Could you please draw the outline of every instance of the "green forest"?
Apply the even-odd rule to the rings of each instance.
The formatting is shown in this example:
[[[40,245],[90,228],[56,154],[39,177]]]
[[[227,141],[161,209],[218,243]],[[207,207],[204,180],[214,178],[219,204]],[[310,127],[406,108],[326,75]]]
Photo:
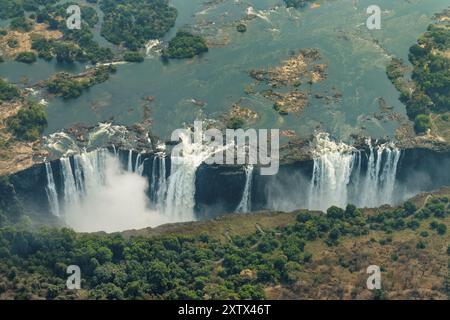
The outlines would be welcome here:
[[[171,58],[172,59],[176,59],[191,58],[195,56],[208,51],[209,50],[205,40],[201,37],[197,36],[185,31],[178,31],[175,37],[171,39],[169,43],[168,48],[163,51],[162,58],[165,59]]]
[[[10,101],[12,100],[20,97],[20,92],[18,88],[16,86],[9,83],[5,80],[1,78],[0,79],[0,102],[3,101]]]
[[[407,69],[401,59],[393,59],[387,68],[387,74],[396,87],[401,92],[400,100],[406,104],[407,113],[409,118],[415,123],[414,128],[417,133],[422,133],[426,131],[430,128],[430,124],[429,113],[444,113],[450,111],[450,59],[446,55],[450,47],[450,25],[443,23],[429,24],[427,31],[417,39],[417,43],[412,46],[409,51],[409,60],[412,65],[412,83],[407,86],[408,80],[405,79],[405,74]]]
[[[386,235],[380,240],[372,240],[382,246],[392,243],[392,235],[408,230],[417,234],[415,242],[415,250],[426,250],[430,236],[445,237],[447,233],[448,210],[449,199],[445,196],[434,196],[418,209],[413,202],[407,202],[401,207],[384,210],[368,215],[351,204],[344,209],[333,207],[329,208],[326,215],[304,211],[298,212],[294,223],[279,226],[269,230],[259,231],[246,235],[232,237],[224,241],[204,232],[197,235],[166,235],[147,238],[140,236],[125,238],[120,234],[103,235],[87,234],[78,234],[68,229],[54,229],[46,227],[31,232],[23,222],[17,225],[4,225],[0,230],[0,296],[21,299],[37,298],[58,299],[88,298],[93,299],[266,299],[264,288],[280,285],[290,288],[305,275],[304,269],[314,265],[313,256],[306,248],[310,243],[318,241],[333,249],[346,239],[355,239],[380,232]],[[65,286],[67,265],[78,265],[82,271],[82,297],[75,291],[68,291]],[[350,262],[341,261],[342,267],[351,269],[356,267]],[[373,298],[383,298],[384,292],[374,292]],[[443,285],[443,290],[450,295],[450,288]],[[450,246],[447,250],[441,254],[450,254]],[[393,256],[391,261],[397,261],[398,257]]]
[[[34,141],[39,139],[47,126],[47,118],[44,106],[33,102],[27,102],[27,104],[20,109],[16,115],[8,119],[8,128],[18,139],[28,141]]]
[[[122,44],[130,50],[137,50],[143,47],[148,40],[160,38],[174,26],[177,15],[177,10],[169,6],[167,0],[125,0],[120,2],[113,0],[101,0],[100,7],[105,14],[101,32],[104,37],[111,42],[117,45]]]

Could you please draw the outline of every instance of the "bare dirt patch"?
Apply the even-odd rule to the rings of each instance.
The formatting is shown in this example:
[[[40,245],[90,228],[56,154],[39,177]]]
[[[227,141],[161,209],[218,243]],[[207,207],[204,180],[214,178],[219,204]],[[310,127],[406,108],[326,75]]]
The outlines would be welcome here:
[[[55,30],[47,30],[48,25],[43,23],[38,23],[34,25],[33,31],[27,32],[23,32],[11,30],[4,36],[0,40],[0,50],[5,57],[12,58],[16,56],[19,52],[32,51],[32,36],[38,36],[43,37],[47,39],[60,39],[63,35],[61,31]],[[16,39],[17,44],[13,49],[8,45],[8,41]]]

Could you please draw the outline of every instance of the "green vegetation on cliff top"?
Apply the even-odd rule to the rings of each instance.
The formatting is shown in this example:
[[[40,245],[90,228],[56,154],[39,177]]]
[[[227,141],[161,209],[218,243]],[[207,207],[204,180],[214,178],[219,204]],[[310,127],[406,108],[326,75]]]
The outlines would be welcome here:
[[[445,299],[450,292],[446,285],[449,236],[447,230],[449,223],[448,190],[442,194],[428,195],[399,207],[362,211],[350,205],[344,210],[333,206],[324,214],[301,211],[294,213],[280,213],[228,216],[215,220],[163,228],[167,231],[149,230],[149,234],[134,232],[119,234],[79,234],[67,229],[41,229],[37,231],[28,231],[22,227],[5,227],[0,230],[0,297],[21,299],[38,298],[59,299],[63,298],[118,299],[253,299],[276,298],[424,298]],[[375,263],[382,265],[384,290],[368,291],[365,286],[367,266]],[[80,266],[83,280],[81,292],[65,290],[66,267],[73,264]],[[433,269],[432,275],[419,281],[411,281],[411,274],[407,272],[412,265],[427,274]]]

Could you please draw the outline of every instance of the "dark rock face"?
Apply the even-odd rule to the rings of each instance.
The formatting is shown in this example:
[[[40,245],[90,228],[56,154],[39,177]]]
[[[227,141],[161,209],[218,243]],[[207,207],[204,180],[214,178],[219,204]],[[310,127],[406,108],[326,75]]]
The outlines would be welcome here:
[[[205,218],[217,215],[223,213],[234,212],[241,200],[246,181],[246,174],[243,168],[238,166],[214,166],[202,165],[197,169],[196,180],[196,205],[195,210],[199,218]]]
[[[48,200],[45,188],[47,184],[45,169],[44,164],[39,164],[16,174],[10,177],[10,181],[14,186],[15,191],[26,212],[32,214],[49,215],[49,207]]]
[[[401,157],[397,173],[397,179],[409,192],[418,192],[417,188],[420,186],[425,191],[429,191],[438,187],[450,185],[450,152],[439,152],[431,151],[428,149],[417,148],[404,150]]]
[[[13,185],[12,185],[7,177],[0,177],[0,226],[9,222],[16,222],[20,217],[23,213],[23,209],[18,198],[17,197],[16,192]]]

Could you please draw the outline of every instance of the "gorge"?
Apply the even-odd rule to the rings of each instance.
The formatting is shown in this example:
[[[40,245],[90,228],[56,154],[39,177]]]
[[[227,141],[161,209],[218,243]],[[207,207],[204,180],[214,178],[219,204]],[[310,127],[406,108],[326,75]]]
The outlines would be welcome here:
[[[325,210],[332,206],[344,207],[350,203],[362,207],[372,208],[384,205],[396,205],[421,192],[435,189],[450,184],[450,174],[441,170],[450,164],[450,153],[417,148],[401,150],[392,143],[380,143],[367,138],[365,145],[356,147],[334,140],[324,133],[318,133],[310,145],[311,159],[282,164],[279,173],[273,176],[259,175],[259,166],[208,165],[203,162],[212,154],[196,149],[195,145],[185,145],[191,151],[184,153],[183,160],[174,162],[169,151],[142,153],[136,151],[103,147],[39,164],[10,176],[18,197],[32,216],[57,218],[59,224],[70,226],[78,231],[106,231],[110,232],[158,226],[162,224],[200,220],[228,213],[270,210],[275,211],[290,211],[298,209]]]

